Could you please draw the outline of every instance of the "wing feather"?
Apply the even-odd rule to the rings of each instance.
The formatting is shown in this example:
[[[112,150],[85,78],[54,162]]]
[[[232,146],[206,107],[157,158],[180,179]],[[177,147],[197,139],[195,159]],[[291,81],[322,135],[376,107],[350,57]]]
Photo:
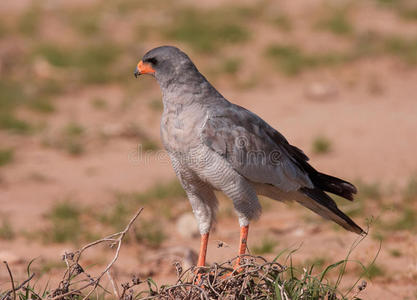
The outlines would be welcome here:
[[[232,166],[239,173],[253,182],[271,184],[285,191],[293,191],[303,187],[314,187],[306,171],[302,169],[302,164],[298,162],[300,160],[305,161],[309,159],[301,150],[289,144],[287,140],[277,131],[255,114],[239,106],[230,103],[229,105],[216,110],[212,110],[203,126],[201,133],[203,142],[214,151],[224,157]]]

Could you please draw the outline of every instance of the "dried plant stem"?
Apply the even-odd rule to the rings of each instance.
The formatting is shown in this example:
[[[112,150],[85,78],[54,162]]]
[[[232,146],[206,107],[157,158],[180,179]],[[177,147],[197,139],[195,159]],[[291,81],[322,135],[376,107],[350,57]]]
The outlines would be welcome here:
[[[77,267],[80,265],[78,263],[80,259],[83,252],[89,248],[98,244],[106,242],[112,242],[111,246],[117,245],[114,257],[106,267],[100,274],[96,279],[91,280],[86,284],[78,288],[56,296],[49,299],[51,300],[55,300],[64,298],[70,295],[76,294],[85,289],[89,287],[94,286],[83,299],[87,299],[96,288],[102,278],[110,269],[117,260],[119,256],[122,244],[122,240],[125,236],[133,224],[140,214],[144,208],[140,208],[132,218],[127,225],[123,231],[110,235],[101,239],[88,244],[84,246],[79,250],[75,254],[74,264],[72,265]],[[71,277],[71,271],[69,267],[63,277]],[[68,262],[66,266],[69,266]],[[64,279],[63,281],[60,283],[64,283]]]

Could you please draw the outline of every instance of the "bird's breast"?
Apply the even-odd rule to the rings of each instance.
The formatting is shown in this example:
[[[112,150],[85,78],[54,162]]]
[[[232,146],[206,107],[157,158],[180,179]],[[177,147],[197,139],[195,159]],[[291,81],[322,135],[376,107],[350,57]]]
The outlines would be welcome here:
[[[161,121],[161,139],[167,151],[172,152],[188,153],[192,148],[198,146],[201,142],[200,138],[201,127],[205,118],[205,114],[200,110],[190,108],[172,107],[174,108],[169,108],[164,111]]]

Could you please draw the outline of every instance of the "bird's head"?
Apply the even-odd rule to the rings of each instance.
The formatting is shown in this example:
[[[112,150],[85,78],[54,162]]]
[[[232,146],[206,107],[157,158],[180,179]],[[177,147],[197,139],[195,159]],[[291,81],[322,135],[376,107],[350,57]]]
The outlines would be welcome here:
[[[139,62],[134,72],[135,77],[145,74],[154,75],[161,86],[163,86],[173,82],[177,83],[183,81],[183,79],[192,75],[196,72],[199,73],[195,66],[188,56],[178,48],[171,46],[161,46],[148,51]]]

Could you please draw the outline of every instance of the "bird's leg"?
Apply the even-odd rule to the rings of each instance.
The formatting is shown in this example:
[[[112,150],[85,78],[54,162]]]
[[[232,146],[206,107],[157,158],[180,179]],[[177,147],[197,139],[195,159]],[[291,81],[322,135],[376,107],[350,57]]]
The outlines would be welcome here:
[[[209,237],[209,233],[204,233],[206,234],[202,234],[201,237],[200,250],[198,260],[197,267],[204,267],[206,262],[206,260],[207,246]]]
[[[245,254],[247,247],[247,243],[248,235],[249,225],[245,225],[247,226],[242,226],[240,232],[240,237],[239,252],[238,254],[239,256],[236,261],[234,269],[237,270],[239,269],[241,258],[241,256]]]
[[[204,267],[206,263],[206,259],[207,247],[209,237],[209,233],[206,233],[201,235],[200,250],[197,265],[197,270],[195,273],[197,277],[196,278],[196,283],[201,283],[201,279],[202,275],[200,271],[199,267]]]

